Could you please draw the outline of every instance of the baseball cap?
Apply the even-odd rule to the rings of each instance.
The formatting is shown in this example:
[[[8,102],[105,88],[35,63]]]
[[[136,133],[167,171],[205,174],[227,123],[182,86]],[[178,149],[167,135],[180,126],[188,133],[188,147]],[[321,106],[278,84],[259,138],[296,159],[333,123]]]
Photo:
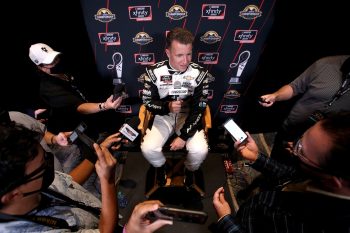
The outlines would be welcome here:
[[[60,52],[55,51],[49,46],[45,44],[42,43],[32,44],[29,50],[29,56],[32,61],[37,65],[44,64],[51,64],[54,60],[59,53],[60,55]]]

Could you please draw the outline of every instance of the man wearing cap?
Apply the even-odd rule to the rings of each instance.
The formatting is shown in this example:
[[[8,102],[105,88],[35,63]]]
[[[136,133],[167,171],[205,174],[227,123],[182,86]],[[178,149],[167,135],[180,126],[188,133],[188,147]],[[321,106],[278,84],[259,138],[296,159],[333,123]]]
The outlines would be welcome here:
[[[53,50],[50,46],[42,43],[38,43],[30,46],[29,53],[29,57],[37,67],[41,76],[40,87],[40,96],[50,109],[48,124],[48,130],[56,134],[63,131],[72,131],[82,120],[86,119],[86,115],[100,112],[111,109],[115,109],[120,106],[122,100],[122,96],[113,101],[113,95],[109,96],[103,103],[93,103],[88,101],[83,93],[78,88],[75,83],[74,77],[68,73],[64,64],[64,60],[61,53]]]

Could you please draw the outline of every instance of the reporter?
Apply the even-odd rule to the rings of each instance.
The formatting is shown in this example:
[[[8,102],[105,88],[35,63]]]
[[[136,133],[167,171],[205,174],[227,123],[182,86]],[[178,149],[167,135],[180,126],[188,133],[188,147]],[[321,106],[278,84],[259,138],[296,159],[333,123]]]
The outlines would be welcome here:
[[[76,126],[82,121],[86,121],[93,120],[95,124],[87,124],[92,126],[101,122],[94,119],[89,119],[93,116],[88,117],[89,115],[94,114],[108,110],[113,110],[119,107],[122,101],[122,96],[113,101],[113,95],[110,96],[102,102],[90,102],[78,86],[77,82],[68,69],[63,56],[61,52],[54,51],[50,46],[42,43],[37,43],[30,46],[29,51],[29,57],[39,71],[38,74],[40,77],[40,96],[41,98],[49,108],[49,115],[47,123],[48,130],[56,134],[61,131],[73,131]]]
[[[45,151],[52,152],[54,155],[54,164],[55,170],[69,174],[75,182],[83,186],[97,197],[101,196],[96,194],[96,188],[97,184],[87,181],[95,171],[94,163],[85,158],[82,159],[79,150],[75,144],[69,145],[68,138],[72,132],[61,132],[56,135],[46,130],[45,125],[28,115],[17,111],[4,111],[3,115],[7,114],[6,119],[8,121],[12,120],[23,125],[28,129],[32,129],[44,134],[43,140],[40,142]],[[110,146],[121,140],[120,133],[116,133],[108,136],[101,144],[103,146],[114,150],[118,150],[120,146]],[[91,180],[95,180],[97,178],[92,176]]]
[[[345,111],[350,111],[350,94],[349,90],[350,76],[350,55],[339,55],[337,56],[330,56],[321,58],[309,66],[306,70],[290,83],[283,86],[275,92],[269,94],[265,94],[260,97],[263,101],[259,101],[260,105],[264,107],[271,107],[278,101],[286,101],[296,97],[298,98],[278,131],[274,141],[272,150],[270,156],[282,162],[290,162],[289,154],[285,149],[286,142],[292,142],[301,135],[318,119],[327,114]]]
[[[106,147],[93,144],[98,159],[95,165],[98,176],[101,180],[102,202],[71,179],[70,175],[54,171],[52,154],[45,152],[39,143],[42,135],[36,131],[30,130],[19,124],[12,122],[8,124],[0,124],[0,162],[0,232],[45,232],[49,231],[64,232],[113,232],[117,225],[118,210],[116,200],[116,189],[114,183],[115,166],[117,162]]]
[[[234,217],[230,212],[231,210],[223,195],[224,190],[221,186],[215,193],[213,199],[213,204],[219,218],[217,224],[218,232],[265,232],[274,233],[281,232],[306,233],[310,232],[315,233],[319,232],[326,233],[348,233],[350,229],[350,171],[348,167],[350,160],[350,112],[345,112],[330,115],[307,130],[294,146],[293,151],[295,164],[287,165],[280,163],[260,153],[254,139],[248,134],[247,143],[243,144],[236,142],[234,146],[242,157],[253,162],[250,166],[276,181],[279,186],[259,193],[242,204]]]

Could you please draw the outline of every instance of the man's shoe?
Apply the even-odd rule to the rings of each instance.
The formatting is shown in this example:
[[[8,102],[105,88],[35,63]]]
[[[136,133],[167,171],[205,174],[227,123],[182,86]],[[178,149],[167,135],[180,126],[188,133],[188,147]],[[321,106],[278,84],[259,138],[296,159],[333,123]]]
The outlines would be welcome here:
[[[194,171],[191,171],[185,168],[185,172],[184,183],[187,188],[190,188],[194,183]]]
[[[156,172],[156,181],[159,186],[164,186],[166,183],[166,172],[165,165],[164,165],[160,167],[157,167],[155,168]]]

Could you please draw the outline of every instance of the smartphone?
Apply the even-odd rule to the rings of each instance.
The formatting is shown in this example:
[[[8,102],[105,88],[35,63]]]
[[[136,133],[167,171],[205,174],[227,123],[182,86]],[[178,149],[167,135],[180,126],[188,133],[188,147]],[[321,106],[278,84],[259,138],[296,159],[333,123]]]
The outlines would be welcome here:
[[[83,122],[81,122],[75,129],[69,137],[68,139],[69,143],[71,143],[75,142],[75,141],[79,136],[79,134],[84,132],[85,131],[87,127],[85,123]]]
[[[207,213],[203,211],[199,211],[193,210],[168,207],[163,206],[158,208],[158,210],[151,212],[149,212],[146,216],[149,220],[154,221],[158,219],[162,219],[169,220],[185,222],[201,224],[205,223],[208,217]]]
[[[247,134],[236,124],[232,118],[229,118],[229,119],[225,121],[223,125],[225,129],[229,132],[232,137],[234,141],[238,141],[238,140],[242,143],[248,138]]]

